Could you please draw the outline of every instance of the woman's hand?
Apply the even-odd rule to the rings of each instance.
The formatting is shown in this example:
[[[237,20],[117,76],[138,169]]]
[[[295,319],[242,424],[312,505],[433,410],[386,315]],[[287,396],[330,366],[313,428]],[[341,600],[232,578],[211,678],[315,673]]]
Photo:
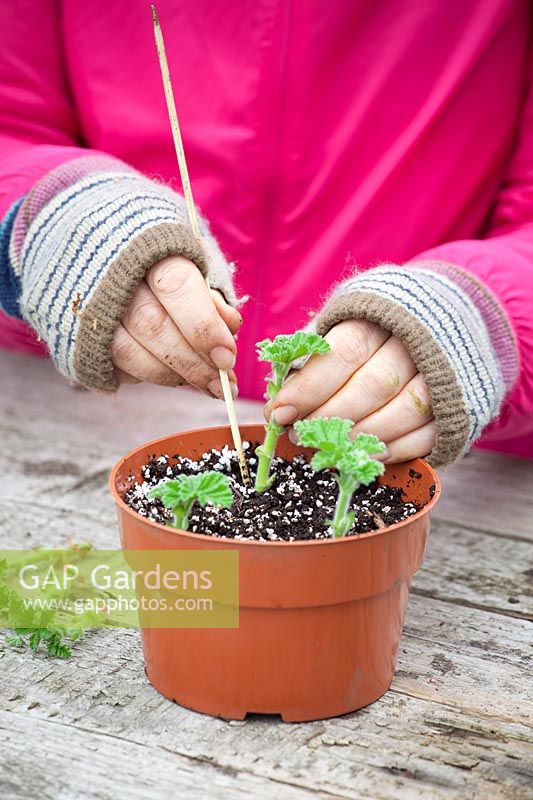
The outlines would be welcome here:
[[[333,327],[325,337],[332,349],[329,354],[312,357],[302,369],[293,373],[274,401],[267,404],[264,415],[268,418],[273,410],[276,422],[282,425],[288,425],[299,419],[318,416],[347,418],[355,422],[354,435],[360,432],[374,434],[387,444],[387,451],[381,459],[391,463],[428,455],[435,443],[436,430],[427,388],[408,352],[399,339],[372,323],[354,320],[342,322]],[[290,438],[297,442],[295,431],[290,431]]]
[[[208,290],[205,281],[197,267],[192,262],[180,257],[168,257],[151,267],[137,289],[112,340],[111,357],[119,383],[133,383],[145,381],[168,386],[191,384],[207,393],[222,398],[222,391],[218,369],[227,369],[233,393],[237,394],[236,379],[233,370],[236,352],[235,335],[242,321],[240,313],[228,305],[219,292]]]

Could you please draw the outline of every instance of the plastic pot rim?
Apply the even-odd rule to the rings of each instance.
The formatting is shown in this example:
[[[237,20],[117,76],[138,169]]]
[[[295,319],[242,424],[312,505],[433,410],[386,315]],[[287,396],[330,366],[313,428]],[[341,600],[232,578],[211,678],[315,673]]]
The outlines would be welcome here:
[[[138,452],[159,444],[168,439],[190,434],[199,434],[210,431],[226,431],[228,435],[228,444],[232,445],[230,426],[212,426],[181,431],[148,441],[133,449],[120,458],[113,466],[109,479],[109,488],[115,502],[121,510],[154,530],[186,537],[194,541],[225,543],[231,546],[304,547],[340,545],[384,535],[398,530],[431,511],[438,500],[441,492],[441,482],[436,470],[420,457],[403,463],[411,464],[415,470],[418,465],[430,472],[435,489],[433,496],[418,512],[392,525],[372,531],[344,537],[298,541],[261,541],[242,538],[236,541],[228,537],[214,537],[203,533],[187,531],[162,524],[141,515],[125,503],[116,486],[116,476],[123,464]],[[241,431],[262,425],[260,423],[248,423],[240,426]],[[309,448],[300,447],[302,452]],[[396,466],[391,463],[390,468]]]

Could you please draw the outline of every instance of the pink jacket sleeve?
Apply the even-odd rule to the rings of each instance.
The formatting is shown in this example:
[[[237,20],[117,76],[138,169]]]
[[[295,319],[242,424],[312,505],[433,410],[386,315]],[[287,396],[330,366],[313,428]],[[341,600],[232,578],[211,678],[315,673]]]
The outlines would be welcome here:
[[[428,458],[436,465],[448,465],[464,455],[474,443],[526,456],[533,455],[533,91],[531,87],[525,98],[513,152],[510,157],[485,230],[475,239],[443,243],[416,255],[405,264],[384,264],[354,273],[335,288],[312,324],[322,335],[343,319],[365,319],[378,324],[398,336],[407,348],[428,386],[436,425],[436,443]],[[533,74],[528,84],[533,88]]]
[[[507,440],[522,436],[533,439],[533,58],[530,69],[529,94],[525,99],[520,128],[517,132],[516,146],[508,165],[505,177],[495,201],[494,208],[484,236],[477,240],[456,241],[442,244],[418,255],[416,261],[441,261],[461,267],[482,281],[504,308],[510,321],[517,341],[520,363],[518,379],[504,401],[499,416],[485,433],[484,441]]]
[[[3,56],[0,62],[0,221],[4,221],[10,209],[27,194],[42,177],[62,163],[87,154],[88,150],[80,145],[82,140],[74,110],[70,103],[62,56],[57,4],[54,0],[43,0],[32,4],[24,13],[12,3],[0,3],[0,23]],[[21,320],[5,314],[0,309],[0,346],[46,354],[46,348],[37,338],[31,327]]]
[[[9,3],[0,3],[0,29],[2,33],[2,58],[0,62],[0,219],[4,216],[13,203],[28,192],[39,179],[59,164],[90,152],[83,145],[82,135],[72,106],[63,62],[57,3],[52,0],[42,0],[37,3],[31,3],[26,14]]]
[[[0,3],[0,26],[3,52],[0,62],[0,311],[0,346],[35,349],[37,333],[61,374],[90,388],[113,391],[118,387],[111,359],[111,339],[146,269],[167,256],[180,255],[194,262],[213,287],[221,290],[230,304],[236,302],[229,265],[200,214],[201,245],[191,232],[183,197],[162,183],[148,178],[114,157],[83,147],[83,136],[70,95],[63,62],[58,3],[53,0],[34,0],[24,3]]]

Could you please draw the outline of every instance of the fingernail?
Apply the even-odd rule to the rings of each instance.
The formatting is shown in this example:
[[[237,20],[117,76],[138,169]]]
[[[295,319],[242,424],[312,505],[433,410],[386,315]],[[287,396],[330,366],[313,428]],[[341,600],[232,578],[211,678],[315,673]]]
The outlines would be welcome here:
[[[220,379],[217,378],[212,380],[207,384],[207,388],[209,392],[215,396],[220,399],[224,399],[223,391]],[[234,382],[230,382],[230,387],[233,398],[236,399],[238,395],[238,387]]]
[[[212,361],[217,368],[223,370],[227,370],[232,369],[235,365],[236,358],[234,353],[227,348],[222,346],[217,346],[212,349],[209,354]]]
[[[295,407],[291,405],[277,407],[273,412],[274,419],[277,424],[284,426],[289,424],[296,420],[298,416],[298,411]]]
[[[293,444],[299,444],[298,434],[294,428],[290,428],[288,435],[290,440]]]
[[[207,384],[207,388],[210,393],[219,399],[223,399],[223,392],[221,384],[219,379],[213,379]]]
[[[384,452],[380,453],[379,453],[374,456],[376,460],[384,462],[391,457],[390,456],[390,451],[387,447]]]

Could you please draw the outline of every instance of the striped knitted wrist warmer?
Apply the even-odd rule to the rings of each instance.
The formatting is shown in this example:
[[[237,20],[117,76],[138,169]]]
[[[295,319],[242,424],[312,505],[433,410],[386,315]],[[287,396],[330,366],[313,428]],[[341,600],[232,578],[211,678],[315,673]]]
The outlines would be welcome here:
[[[209,276],[211,286],[222,291],[229,303],[236,304],[230,268],[205,222],[201,219],[202,246],[194,237],[188,223],[185,203],[182,197],[167,187],[145,177],[118,161],[104,156],[93,156],[68,162],[45,176],[19,206],[12,227],[9,254],[11,285],[19,288],[19,296],[6,312],[16,312],[28,322],[46,344],[53,360],[61,374],[90,388],[114,392],[117,386],[110,357],[111,341],[121,318],[146,270],[161,259],[174,254],[193,260],[204,276]]]
[[[429,262],[413,262],[405,268],[387,264],[356,275],[337,287],[315,321],[316,330],[323,335],[336,324],[346,319],[362,319],[376,323],[401,339],[426,382],[430,394],[437,430],[436,445],[427,458],[435,466],[449,465],[466,453],[488,424],[498,413],[502,400],[516,379],[518,367],[516,347],[511,329],[504,311],[486,288],[473,277],[451,265]]]

